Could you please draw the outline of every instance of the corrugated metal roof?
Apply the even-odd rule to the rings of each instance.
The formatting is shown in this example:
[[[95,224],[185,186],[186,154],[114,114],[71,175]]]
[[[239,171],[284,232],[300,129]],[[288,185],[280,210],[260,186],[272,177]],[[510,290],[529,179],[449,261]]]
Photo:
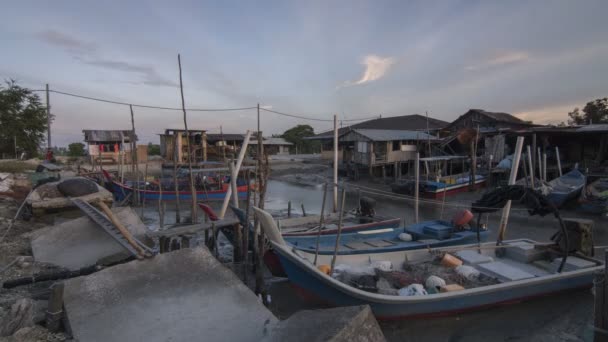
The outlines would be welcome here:
[[[339,128],[338,136],[341,136],[355,129],[372,129],[385,130],[400,129],[414,131],[426,131],[427,127],[431,130],[436,130],[447,126],[449,123],[445,121],[417,114],[408,115],[389,117],[384,117],[365,121],[346,127]],[[304,138],[307,140],[314,140],[333,139],[334,130],[330,130],[311,137]]]
[[[608,124],[590,124],[592,125],[588,125],[582,126],[575,131],[579,132],[599,132],[608,131]]]
[[[398,130],[370,129],[354,129],[353,131],[366,137],[373,141],[383,141],[406,140],[440,140],[436,136],[430,135],[425,132],[418,131]]]
[[[111,141],[120,142],[124,136],[125,141],[130,141],[129,138],[131,134],[132,130],[83,130],[85,138],[84,137],[85,142],[104,142]],[[135,140],[138,140],[135,134]],[[121,135],[122,131],[122,137]]]

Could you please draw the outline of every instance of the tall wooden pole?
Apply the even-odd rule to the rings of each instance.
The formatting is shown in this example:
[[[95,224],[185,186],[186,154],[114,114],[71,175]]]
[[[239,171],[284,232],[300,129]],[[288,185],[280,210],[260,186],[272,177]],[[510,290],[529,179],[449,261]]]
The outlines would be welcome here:
[[[343,217],[345,201],[345,197],[346,189],[342,188],[342,196],[340,210],[339,212],[338,231],[336,236],[334,254],[331,263],[330,272],[330,276],[332,275],[334,270],[335,264],[337,257],[341,235],[343,224]]]
[[[545,179],[543,177],[542,163],[541,152],[541,148],[539,147],[538,146],[537,151],[538,167],[539,175],[539,179],[541,179],[541,181],[545,181]]]
[[[324,212],[326,200],[327,192],[327,183],[325,183],[323,189],[323,197],[321,211],[319,226],[317,233],[316,244],[314,261],[313,263],[316,267],[318,257],[319,247],[320,238],[321,232],[323,228],[324,218]]]
[[[524,137],[518,137],[517,139],[515,152],[514,157],[512,164],[510,176],[508,184],[513,185],[515,184],[520,162],[521,153],[523,145]],[[498,236],[497,241],[497,245],[500,245],[504,238],[506,230],[511,207],[511,200],[508,200],[504,207],[500,223]]]
[[[178,142],[178,136],[179,132],[174,132],[173,137],[174,142],[173,157],[173,176],[175,196],[176,214],[175,219],[176,217],[176,223],[179,224],[181,220],[180,215],[180,200],[179,187],[177,175],[178,163],[178,148],[180,148],[180,144]]]
[[[532,161],[534,158],[532,157],[531,150],[529,145],[527,145],[527,156],[529,167],[529,172],[531,179],[531,185],[532,189],[535,189],[535,176],[534,169]]]
[[[559,177],[563,176],[562,175],[562,171],[561,162],[559,151],[559,147],[556,146],[555,148],[556,152],[556,156],[558,171]]]
[[[132,128],[130,136],[131,150],[131,157],[132,172],[133,174],[136,170],[137,162],[137,152],[136,143],[135,132],[134,117],[134,113],[132,105],[129,105],[130,109]]]
[[[182,108],[183,112],[183,116],[185,131],[186,138],[188,143],[187,147],[190,185],[192,198],[191,205],[191,222],[194,223],[198,222],[197,218],[196,201],[197,201],[192,166],[192,150],[187,122],[187,116],[185,106],[182,75],[181,58],[180,54],[178,54],[179,79],[180,83],[180,89]]]
[[[415,169],[415,223],[419,223],[419,183],[420,179],[419,174],[420,170],[419,169],[419,162],[420,154],[418,151],[416,154],[414,171]]]
[[[47,124],[47,149],[50,150],[52,149],[51,136],[51,123],[50,102],[50,95],[49,86],[47,83],[45,88],[46,92],[46,104]]]
[[[546,163],[547,157],[546,153],[544,153],[542,154],[543,172],[543,180],[546,181],[547,181],[547,167]]]
[[[337,119],[337,115],[334,115],[334,139],[333,146],[334,153],[333,160],[333,210],[334,214],[337,210],[338,202],[338,132]]]

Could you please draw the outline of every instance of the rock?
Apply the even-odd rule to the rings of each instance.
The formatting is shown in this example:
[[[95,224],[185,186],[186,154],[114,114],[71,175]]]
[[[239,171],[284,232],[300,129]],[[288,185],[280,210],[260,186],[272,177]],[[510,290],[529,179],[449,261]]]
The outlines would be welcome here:
[[[31,267],[34,260],[32,256],[19,256],[18,258],[17,256],[17,260],[16,264],[18,267],[23,269]]]
[[[97,186],[93,181],[83,178],[71,178],[60,182],[57,186],[57,188],[64,196],[71,197],[77,197],[86,195],[98,192],[99,190]]]
[[[12,305],[10,312],[5,315],[3,320],[0,323],[0,336],[9,336],[13,334],[18,330],[25,327],[34,326],[34,300],[27,298],[21,298]]]

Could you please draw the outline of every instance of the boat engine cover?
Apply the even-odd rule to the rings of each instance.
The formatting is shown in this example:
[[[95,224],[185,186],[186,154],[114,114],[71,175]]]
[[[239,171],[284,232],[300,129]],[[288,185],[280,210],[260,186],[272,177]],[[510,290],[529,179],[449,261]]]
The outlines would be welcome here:
[[[376,202],[374,199],[367,197],[361,197],[359,201],[360,211],[360,212],[362,216],[366,216],[373,217],[375,214],[375,210]]]

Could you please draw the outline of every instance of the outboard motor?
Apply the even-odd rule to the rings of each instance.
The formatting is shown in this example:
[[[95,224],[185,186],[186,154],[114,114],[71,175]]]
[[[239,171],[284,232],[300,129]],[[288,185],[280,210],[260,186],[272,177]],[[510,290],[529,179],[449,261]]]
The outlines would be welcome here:
[[[375,213],[375,208],[376,202],[374,199],[367,197],[361,197],[359,202],[359,208],[360,214],[361,216],[374,217]]]

